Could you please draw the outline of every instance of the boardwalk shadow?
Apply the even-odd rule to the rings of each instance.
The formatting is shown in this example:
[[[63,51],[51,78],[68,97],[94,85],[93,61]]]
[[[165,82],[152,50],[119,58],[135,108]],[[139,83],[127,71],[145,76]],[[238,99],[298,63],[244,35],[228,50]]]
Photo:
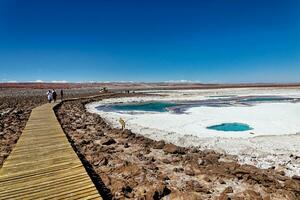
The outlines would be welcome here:
[[[109,188],[107,188],[99,175],[97,174],[92,166],[78,150],[77,152],[75,145],[73,144],[72,143],[69,138],[68,139],[72,145],[73,149],[75,150],[77,154],[84,166],[87,172],[94,184],[96,188],[104,200],[111,200],[112,198],[112,194]]]
[[[104,200],[111,200],[112,198],[113,197],[110,189],[106,187],[106,186],[99,175],[96,173],[93,167],[88,161],[85,157],[77,148],[74,141],[70,138],[68,134],[63,130],[74,151],[75,151],[77,155],[81,161],[83,165],[91,179],[99,193]],[[55,115],[57,112],[57,111],[61,105],[61,103],[60,103],[54,107]],[[60,119],[56,116],[59,122],[61,123]]]

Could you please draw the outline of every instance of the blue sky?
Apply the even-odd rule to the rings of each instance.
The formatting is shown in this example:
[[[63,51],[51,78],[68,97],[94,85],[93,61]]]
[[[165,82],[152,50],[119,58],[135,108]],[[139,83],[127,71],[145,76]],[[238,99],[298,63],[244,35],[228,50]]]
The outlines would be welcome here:
[[[215,82],[222,83],[256,82],[300,82],[300,0],[184,0],[180,1],[172,0],[154,0],[150,1],[142,0],[43,0],[0,0],[0,82],[10,81],[65,80],[73,82],[84,81],[147,81],[190,80],[210,83]]]

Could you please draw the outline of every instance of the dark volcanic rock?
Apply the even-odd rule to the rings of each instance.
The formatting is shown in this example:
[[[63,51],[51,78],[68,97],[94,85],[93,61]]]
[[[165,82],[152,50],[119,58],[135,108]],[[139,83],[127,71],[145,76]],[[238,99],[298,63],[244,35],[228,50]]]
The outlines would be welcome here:
[[[129,146],[127,142],[125,143],[124,144],[124,148],[129,148]]]
[[[154,142],[153,148],[156,149],[163,149],[165,145],[165,142],[161,140],[162,141],[159,141],[155,143]]]
[[[189,167],[184,170],[185,174],[186,174],[190,176],[194,176],[195,174],[194,170],[191,168]]]
[[[154,193],[153,198],[153,200],[158,200],[171,193],[171,190],[165,186],[162,185],[158,187],[157,188]]]
[[[112,138],[110,138],[106,140],[101,144],[104,145],[111,145],[116,143],[116,141]]]
[[[291,177],[293,178],[291,179],[299,180],[300,182],[300,176],[295,175]]]
[[[183,154],[185,153],[183,149],[183,148],[177,146],[173,144],[166,144],[163,149],[164,151],[164,152],[172,154]]]

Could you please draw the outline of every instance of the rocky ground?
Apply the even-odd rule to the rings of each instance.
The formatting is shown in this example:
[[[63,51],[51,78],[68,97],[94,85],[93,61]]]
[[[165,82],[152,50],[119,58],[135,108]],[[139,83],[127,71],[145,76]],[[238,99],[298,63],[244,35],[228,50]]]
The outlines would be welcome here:
[[[7,157],[12,150],[20,136],[23,130],[30,115],[32,108],[45,102],[44,98],[40,96],[28,96],[20,98],[21,97],[12,96],[10,97],[0,97],[0,168]]]
[[[32,89],[28,88],[24,89],[8,88],[0,88],[0,168],[7,157],[12,150],[20,136],[23,130],[30,115],[32,109],[37,106],[48,102],[45,93],[46,95],[47,90],[43,89]],[[77,89],[65,89],[65,98],[79,97],[92,95],[99,94],[99,90],[95,88],[91,89],[87,88]]]
[[[167,144],[163,141],[155,141],[144,137],[129,130],[122,130],[111,128],[99,115],[88,113],[85,108],[85,104],[98,99],[68,101],[57,107],[56,112],[58,118],[73,147],[85,165],[95,184],[98,188],[104,199],[208,199],[225,200],[230,199],[267,200],[271,199],[278,200],[286,199],[295,200],[300,199],[300,177],[296,176],[290,178],[286,176],[283,171],[277,171],[273,169],[262,170],[250,165],[240,165],[229,156],[220,154],[209,150],[201,151],[194,148],[184,148],[176,146],[172,144]],[[109,97],[121,97],[116,94]]]

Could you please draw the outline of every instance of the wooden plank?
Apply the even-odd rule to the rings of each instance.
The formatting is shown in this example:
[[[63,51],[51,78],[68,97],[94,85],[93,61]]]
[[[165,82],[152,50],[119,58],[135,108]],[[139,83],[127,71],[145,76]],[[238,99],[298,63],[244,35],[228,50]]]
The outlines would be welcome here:
[[[0,199],[102,199],[87,173],[80,160],[69,143],[57,119],[53,110],[54,104],[45,104],[32,110],[31,114],[22,134],[15,147],[0,170]]]

